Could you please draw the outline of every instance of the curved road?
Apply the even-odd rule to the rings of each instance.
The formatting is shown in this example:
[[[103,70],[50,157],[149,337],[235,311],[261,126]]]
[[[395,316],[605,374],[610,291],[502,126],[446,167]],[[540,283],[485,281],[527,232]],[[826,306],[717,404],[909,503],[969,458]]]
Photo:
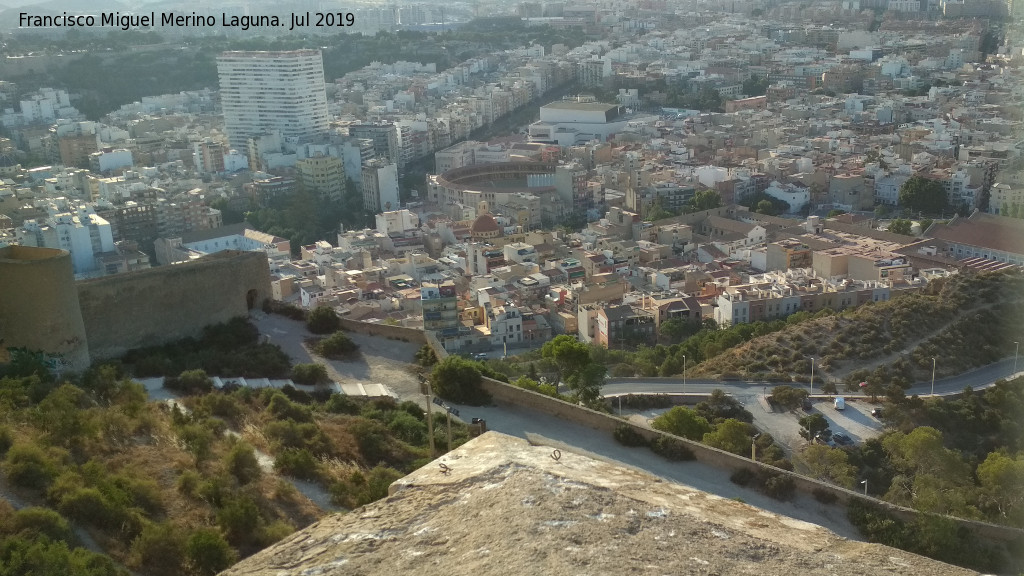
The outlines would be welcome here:
[[[684,387],[682,378],[644,378],[611,378],[601,391],[603,396],[612,396],[624,394],[678,394],[682,393],[709,394],[717,388],[734,395],[754,394],[781,384],[776,382],[723,381],[704,379],[687,379]],[[1014,370],[1014,359],[1012,357],[959,375],[935,380],[934,395],[947,395],[959,393],[968,386],[978,389],[990,386],[998,379],[1011,377]],[[908,396],[916,394],[922,396],[930,395],[932,390],[930,381],[914,383],[907,391]],[[813,394],[821,394],[821,381],[815,380]],[[792,383],[794,387],[809,386],[805,383]],[[840,395],[854,396],[857,394],[844,394]],[[1018,369],[1024,364],[1018,363]],[[1017,375],[1024,374],[1018,370]]]

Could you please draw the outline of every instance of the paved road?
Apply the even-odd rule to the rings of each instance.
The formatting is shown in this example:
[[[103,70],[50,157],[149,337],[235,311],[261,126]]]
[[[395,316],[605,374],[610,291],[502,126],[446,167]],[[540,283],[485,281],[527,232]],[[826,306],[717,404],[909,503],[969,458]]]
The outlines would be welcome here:
[[[609,381],[602,389],[602,394],[606,396],[619,394],[654,393],[710,393],[717,388],[737,396],[758,394],[779,384],[767,382],[739,382],[698,379],[686,379],[685,387],[681,378],[648,379],[642,378],[616,378]],[[936,379],[934,389],[936,395],[945,395],[958,393],[968,386],[978,389],[992,385],[996,380],[1012,376],[1014,365],[1014,358],[1009,358],[957,376]],[[929,395],[931,391],[931,381],[915,383],[907,392],[908,395]],[[813,391],[821,394],[821,382],[816,381]],[[808,384],[793,383],[794,387]],[[1023,362],[1018,364],[1018,368],[1024,366]],[[1019,370],[1017,376],[1024,374]]]
[[[459,409],[461,419],[467,421],[475,417],[485,418],[488,429],[523,438],[532,435],[539,435],[636,468],[666,479],[726,498],[741,498],[744,502],[765,510],[825,527],[839,535],[853,540],[863,540],[857,529],[850,524],[842,508],[822,505],[809,495],[798,493],[793,500],[784,502],[775,500],[753,490],[736,485],[728,479],[732,472],[697,462],[671,462],[644,448],[631,448],[620,445],[608,434],[542,413],[503,403],[490,407],[472,407],[447,403]],[[435,412],[435,416],[442,423],[443,413]]]

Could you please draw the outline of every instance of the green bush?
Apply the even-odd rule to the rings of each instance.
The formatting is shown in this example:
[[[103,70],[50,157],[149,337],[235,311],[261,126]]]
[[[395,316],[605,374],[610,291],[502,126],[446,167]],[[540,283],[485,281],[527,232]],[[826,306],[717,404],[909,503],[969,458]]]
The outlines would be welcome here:
[[[325,306],[320,306],[309,312],[306,323],[308,330],[314,334],[329,334],[338,331],[341,327],[341,322],[339,317],[333,308]]]
[[[329,383],[330,379],[326,368],[323,364],[315,363],[307,364],[296,364],[292,369],[291,379],[298,384],[311,385],[317,385]]]
[[[361,409],[360,405],[352,398],[344,394],[334,393],[325,404],[324,408],[329,412],[335,414],[348,414],[352,415],[359,414]]]
[[[227,537],[228,541],[236,545],[244,545],[251,542],[260,523],[261,518],[258,506],[250,496],[242,494],[237,494],[225,500],[217,513],[217,524],[223,529]]]
[[[4,463],[4,469],[8,479],[12,484],[23,488],[42,489],[49,485],[56,476],[57,472],[57,465],[40,447],[30,444],[16,444],[7,451]]]
[[[824,489],[818,488],[813,490],[812,494],[816,500],[824,504],[833,504],[838,500],[838,496],[834,492]]]
[[[64,541],[70,543],[74,542],[74,536],[67,521],[57,512],[47,508],[35,507],[23,508],[15,513],[11,523],[12,533],[25,535],[25,533],[46,537],[54,541]]]
[[[190,370],[182,372],[178,377],[166,377],[164,383],[163,387],[188,395],[196,395],[207,394],[213,390],[213,382],[204,370]]]
[[[334,333],[330,336],[317,342],[314,348],[316,353],[327,358],[334,359],[344,359],[353,357],[357,354],[359,347],[348,335],[339,331]]]
[[[255,481],[260,478],[262,471],[253,447],[244,442],[239,441],[234,444],[225,459],[225,466],[228,472],[237,479],[240,485],[244,485]]]
[[[795,492],[795,485],[793,479],[787,475],[770,473],[763,479],[762,486],[763,492],[770,497],[779,500],[787,500],[791,498]]]
[[[477,406],[491,403],[490,395],[482,387],[482,375],[476,364],[458,356],[449,356],[436,365],[431,375],[430,381],[433,392],[437,395],[452,402]]]
[[[146,526],[141,533],[132,543],[132,553],[138,560],[139,565],[145,569],[147,573],[159,576],[175,576],[181,574],[185,557],[186,540],[181,530],[172,524],[168,523],[154,523]]]
[[[212,576],[231,566],[237,559],[237,555],[219,531],[207,528],[199,528],[191,534],[185,547],[185,551],[188,564],[192,571],[199,576]]]
[[[691,449],[681,441],[664,436],[659,436],[652,441],[650,445],[651,450],[657,454],[670,460],[681,461],[689,461],[695,459],[695,455]]]
[[[756,474],[753,470],[744,467],[736,469],[730,476],[730,481],[741,486],[748,486],[756,478]]]
[[[282,451],[277,457],[274,464],[274,468],[278,473],[306,480],[313,480],[319,477],[320,471],[319,461],[306,449],[296,449],[293,448]]]
[[[619,424],[615,429],[613,433],[614,439],[622,445],[633,447],[646,446],[648,445],[647,439],[632,426],[627,424]]]

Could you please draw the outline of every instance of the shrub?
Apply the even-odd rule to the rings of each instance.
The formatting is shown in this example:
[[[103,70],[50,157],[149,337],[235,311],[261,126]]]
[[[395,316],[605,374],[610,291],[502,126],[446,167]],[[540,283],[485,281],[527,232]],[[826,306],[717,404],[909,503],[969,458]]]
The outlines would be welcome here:
[[[236,442],[227,455],[225,459],[225,465],[228,472],[234,476],[241,486],[260,479],[262,471],[254,450],[251,446],[244,442]]]
[[[31,444],[16,444],[8,450],[5,460],[4,467],[8,480],[16,486],[35,489],[45,488],[56,476],[57,466],[47,454],[39,447]]]
[[[177,489],[180,494],[190,497],[197,497],[202,481],[202,477],[196,472],[192,470],[185,470],[180,475],[177,482]]]
[[[315,363],[307,364],[296,364],[292,369],[291,379],[298,384],[313,385],[325,384],[331,382],[326,368],[323,364]]]
[[[292,448],[283,451],[276,459],[274,465],[274,469],[279,473],[298,478],[308,480],[314,480],[320,475],[319,462],[307,449],[296,449]]]
[[[341,327],[341,322],[339,317],[333,308],[325,306],[318,306],[308,314],[306,324],[309,331],[314,334],[329,334],[338,331]]]
[[[218,511],[217,516],[217,522],[226,534],[229,541],[237,545],[246,544],[251,540],[261,519],[258,506],[252,498],[242,493],[226,500]]]
[[[266,410],[272,415],[275,420],[291,420],[297,423],[312,422],[313,420],[312,414],[309,408],[292,402],[287,396],[282,393],[275,393],[271,398]]]
[[[360,413],[360,406],[355,400],[348,396],[343,394],[333,393],[325,404],[324,408],[330,413],[339,414],[347,414],[354,415]]]
[[[164,387],[188,395],[194,395],[207,394],[213,390],[213,381],[209,378],[204,370],[191,370],[182,372],[177,378],[167,377],[164,382]]]
[[[759,474],[761,483],[762,491],[768,496],[778,500],[786,500],[791,498],[795,491],[795,484],[790,476],[770,472],[766,470],[762,470]]]
[[[630,425],[626,424],[619,424],[614,430],[613,435],[616,441],[623,445],[632,447],[647,446],[648,442],[644,436]]]
[[[354,356],[358,351],[359,346],[350,339],[348,335],[339,331],[326,338],[319,341],[315,346],[315,352],[320,355],[332,359],[344,359]]]
[[[679,461],[687,461],[694,460],[695,456],[692,450],[682,442],[678,440],[664,436],[659,436],[652,441],[650,445],[651,450],[657,454],[670,460]]]
[[[812,494],[816,500],[824,504],[833,504],[838,500],[838,496],[834,492],[824,489],[818,488],[813,490]]]
[[[186,557],[189,565],[194,573],[200,576],[212,576],[229,567],[237,560],[237,555],[219,531],[207,528],[200,528],[191,534],[185,548]]]
[[[741,486],[747,486],[755,479],[756,473],[752,470],[748,468],[738,468],[730,475],[730,481]]]
[[[30,507],[20,510],[14,514],[11,524],[14,533],[29,533],[44,536],[54,541],[63,541],[71,543],[75,540],[67,521],[60,514],[53,510],[39,507]]]
[[[147,525],[132,543],[132,551],[141,567],[145,568],[148,573],[159,575],[175,576],[181,573],[185,555],[186,540],[180,529],[169,523]]]

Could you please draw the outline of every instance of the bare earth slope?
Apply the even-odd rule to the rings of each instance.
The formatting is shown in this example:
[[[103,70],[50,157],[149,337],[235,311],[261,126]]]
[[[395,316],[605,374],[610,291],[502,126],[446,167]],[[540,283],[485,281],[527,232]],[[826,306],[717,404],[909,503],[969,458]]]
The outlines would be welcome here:
[[[958,575],[972,572],[884,546],[846,540],[821,527],[777,515],[676,484],[627,467],[572,452],[555,453],[550,447],[532,446],[522,440],[490,432],[391,485],[391,496],[345,515],[332,515],[225,571],[232,576],[415,574],[422,576],[473,574],[530,575],[673,574],[746,574],[762,576],[802,574],[845,574]]]

